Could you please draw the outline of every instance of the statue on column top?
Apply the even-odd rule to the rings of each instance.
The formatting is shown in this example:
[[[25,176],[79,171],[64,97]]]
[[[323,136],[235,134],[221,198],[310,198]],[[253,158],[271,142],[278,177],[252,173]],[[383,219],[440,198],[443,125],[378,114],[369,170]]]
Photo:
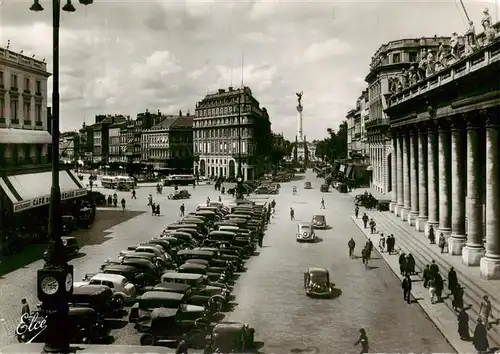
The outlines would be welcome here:
[[[301,93],[296,93],[296,94],[298,98],[298,105],[299,107],[303,106],[301,104],[302,97],[303,95],[303,91],[299,92]]]

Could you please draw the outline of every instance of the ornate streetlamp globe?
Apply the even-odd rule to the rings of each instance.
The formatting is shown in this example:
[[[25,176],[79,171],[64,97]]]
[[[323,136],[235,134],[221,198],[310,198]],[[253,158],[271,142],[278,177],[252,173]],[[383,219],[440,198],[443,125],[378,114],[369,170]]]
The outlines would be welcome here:
[[[88,5],[93,4],[93,0],[79,0],[80,4],[87,6]]]
[[[39,4],[39,0],[34,0],[34,3],[31,5],[30,10],[32,11],[39,12],[44,10],[44,9],[40,3]]]
[[[242,182],[242,178],[240,175],[237,179],[237,182],[241,183]]]
[[[71,0],[67,0],[66,4],[63,6],[62,10],[66,12],[75,12],[76,10],[72,3],[71,4]]]

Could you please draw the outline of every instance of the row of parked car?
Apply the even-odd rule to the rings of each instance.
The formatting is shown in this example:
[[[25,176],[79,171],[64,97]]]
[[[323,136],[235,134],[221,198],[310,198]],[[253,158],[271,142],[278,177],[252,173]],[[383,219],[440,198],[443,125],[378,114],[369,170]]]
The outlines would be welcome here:
[[[217,350],[224,352],[246,351],[254,344],[254,330],[244,323],[220,322],[222,312],[230,310],[233,299],[232,288],[239,272],[245,271],[244,262],[254,254],[259,237],[265,232],[265,206],[251,203],[227,206],[217,202],[207,204],[198,206],[196,211],[188,214],[175,223],[167,226],[161,235],[147,242],[131,246],[119,252],[116,259],[110,259],[100,266],[97,273],[87,274],[81,282],[75,282],[70,311],[70,318],[82,318],[78,311],[96,315],[86,322],[87,330],[76,331],[71,342],[99,342],[111,334],[105,320],[124,316],[124,309],[129,305],[128,320],[141,334],[140,341],[142,345],[177,345],[182,340],[190,347],[205,348],[210,354]]]

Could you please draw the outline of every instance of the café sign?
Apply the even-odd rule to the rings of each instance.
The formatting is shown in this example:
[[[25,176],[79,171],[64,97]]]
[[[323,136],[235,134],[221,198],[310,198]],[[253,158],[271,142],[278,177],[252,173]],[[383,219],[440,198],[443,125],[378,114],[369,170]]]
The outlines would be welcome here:
[[[47,195],[28,200],[24,200],[13,205],[13,212],[20,212],[29,209],[35,208],[39,206],[46,205],[50,203],[50,195]],[[87,194],[87,189],[78,189],[76,190],[61,192],[61,200],[65,200],[77,198],[83,196]]]

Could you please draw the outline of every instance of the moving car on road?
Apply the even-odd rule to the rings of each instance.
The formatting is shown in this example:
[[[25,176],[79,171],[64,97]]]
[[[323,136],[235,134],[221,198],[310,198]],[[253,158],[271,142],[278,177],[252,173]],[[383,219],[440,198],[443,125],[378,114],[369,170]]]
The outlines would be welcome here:
[[[170,199],[174,200],[185,199],[189,199],[191,195],[187,190],[178,190],[173,193],[168,194],[167,198]]]
[[[254,345],[254,341],[255,329],[251,328],[248,324],[237,322],[221,322],[215,325],[210,336],[208,345],[210,353],[246,353],[251,352]]]
[[[322,184],[320,188],[320,191],[323,192],[329,192],[329,185],[327,184]]]
[[[314,227],[309,223],[299,223],[297,226],[296,242],[315,242],[316,240],[316,236],[314,231]]]
[[[304,274],[304,286],[307,296],[328,297],[332,297],[333,294],[334,284],[330,282],[329,275],[329,271],[324,268],[313,267],[308,269]]]
[[[311,182],[307,181],[306,183],[305,181],[304,188],[305,189],[312,189],[312,187]]]
[[[326,229],[327,227],[326,219],[324,215],[314,215],[311,223],[315,229]]]

